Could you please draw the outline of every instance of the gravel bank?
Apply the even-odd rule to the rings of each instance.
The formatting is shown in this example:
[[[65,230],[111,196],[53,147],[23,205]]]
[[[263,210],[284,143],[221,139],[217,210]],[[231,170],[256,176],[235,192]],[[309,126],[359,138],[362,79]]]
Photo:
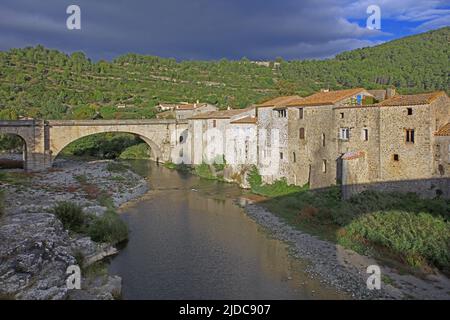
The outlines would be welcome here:
[[[306,271],[326,283],[335,287],[339,290],[349,293],[354,299],[450,299],[450,280],[442,274],[429,275],[424,279],[409,275],[402,275],[397,270],[384,266],[370,257],[364,256],[335,244],[317,238],[292,227],[264,208],[245,199],[241,199],[240,204],[245,210],[249,216],[262,226],[277,239],[287,242],[290,246],[292,255],[310,262]],[[382,279],[381,290],[368,290],[366,282],[369,276],[366,272],[367,266],[378,265],[381,269]]]
[[[33,174],[23,183],[0,183],[0,188],[6,192],[5,206],[6,212],[0,219],[0,298],[25,299],[112,299],[121,294],[121,278],[104,275],[82,280],[82,290],[68,290],[66,286],[66,272],[68,265],[77,265],[76,256],[83,255],[86,266],[118,252],[116,248],[106,243],[94,243],[90,238],[69,234],[63,227],[60,221],[47,210],[60,201],[70,201],[79,204],[87,214],[100,215],[107,209],[91,198],[81,186],[79,177],[84,176],[88,182],[109,193],[116,207],[121,205],[144,194],[148,189],[147,181],[131,171],[111,172],[106,169],[110,161],[81,162],[63,161],[57,164],[55,168],[46,172]]]

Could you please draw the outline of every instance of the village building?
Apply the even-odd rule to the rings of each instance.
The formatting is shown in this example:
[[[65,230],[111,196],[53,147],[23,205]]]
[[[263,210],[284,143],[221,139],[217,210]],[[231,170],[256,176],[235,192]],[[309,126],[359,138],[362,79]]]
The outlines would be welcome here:
[[[215,111],[203,113],[189,118],[189,129],[192,148],[191,153],[192,164],[212,163],[226,163],[231,166],[251,163],[256,164],[256,154],[257,150],[256,137],[256,116],[254,107],[250,107],[245,109],[231,109],[220,111]]]
[[[198,114],[214,111],[220,110],[214,105],[206,103],[201,103],[200,104],[198,100],[196,103],[191,103],[169,104],[160,104],[156,106],[156,109],[161,112],[156,115],[156,119],[170,119],[185,120]]]

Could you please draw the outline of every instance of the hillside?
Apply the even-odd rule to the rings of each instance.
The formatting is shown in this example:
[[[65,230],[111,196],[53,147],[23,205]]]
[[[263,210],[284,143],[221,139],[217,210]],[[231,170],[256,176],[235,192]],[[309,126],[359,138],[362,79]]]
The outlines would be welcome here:
[[[132,54],[124,55],[110,62],[105,61],[93,62],[80,52],[69,55],[39,46],[33,48],[15,49],[0,53],[0,119],[7,119],[25,115],[37,118],[55,119],[66,118],[82,119],[91,117],[98,111],[105,118],[149,118],[154,116],[154,106],[159,102],[200,101],[214,103],[222,107],[229,106],[242,107],[281,94],[294,94],[307,95],[325,86],[334,89],[361,86],[371,89],[395,85],[401,93],[443,90],[449,92],[450,26],[441,29],[389,42],[378,46],[345,52],[329,60],[283,61],[275,67],[258,66],[245,58],[239,61],[185,61]],[[117,105],[127,105],[125,109],[117,109]]]

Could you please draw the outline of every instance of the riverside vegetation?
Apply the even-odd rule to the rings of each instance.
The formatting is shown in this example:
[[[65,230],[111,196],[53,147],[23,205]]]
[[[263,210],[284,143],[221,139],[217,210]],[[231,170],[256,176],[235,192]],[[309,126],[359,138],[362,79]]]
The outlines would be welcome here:
[[[252,192],[267,197],[258,203],[297,228],[330,241],[338,243],[359,253],[369,255],[400,268],[415,273],[432,272],[432,268],[437,268],[450,276],[450,200],[438,198],[432,199],[424,199],[413,193],[404,194],[369,191],[356,195],[347,200],[342,200],[338,186],[319,191],[308,190],[308,186],[300,187],[290,186],[282,180],[270,185],[263,185],[257,169],[254,167],[249,177]]]

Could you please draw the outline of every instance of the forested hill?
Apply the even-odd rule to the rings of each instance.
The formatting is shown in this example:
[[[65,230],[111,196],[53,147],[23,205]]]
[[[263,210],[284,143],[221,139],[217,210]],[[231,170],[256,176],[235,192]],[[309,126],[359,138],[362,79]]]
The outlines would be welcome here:
[[[97,111],[105,118],[145,118],[154,116],[154,106],[160,102],[200,101],[220,104],[221,108],[227,106],[242,107],[281,94],[295,94],[306,95],[324,87],[335,89],[361,86],[371,89],[393,85],[402,93],[442,90],[449,92],[450,26],[441,29],[397,40],[377,46],[345,52],[329,60],[285,61],[280,60],[267,66],[260,66],[244,58],[239,61],[185,61],[132,54],[123,55],[111,62],[103,61],[93,62],[80,52],[69,55],[39,46],[33,48],[15,49],[0,53],[0,118],[5,119],[27,116],[50,119],[67,118],[83,119],[92,117]],[[126,107],[117,108],[118,104]]]

